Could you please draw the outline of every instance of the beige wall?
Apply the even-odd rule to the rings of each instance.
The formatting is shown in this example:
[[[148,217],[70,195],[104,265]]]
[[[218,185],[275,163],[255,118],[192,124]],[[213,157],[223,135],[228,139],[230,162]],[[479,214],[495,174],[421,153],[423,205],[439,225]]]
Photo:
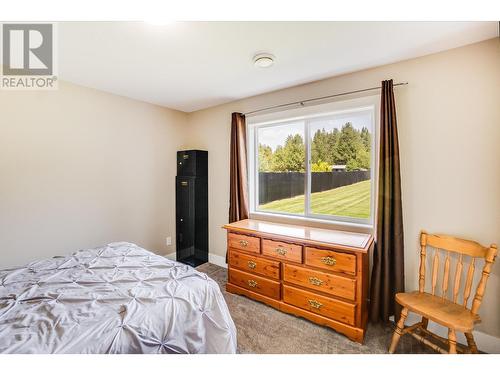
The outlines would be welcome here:
[[[228,221],[230,113],[234,111],[244,112],[272,105],[378,85],[381,80],[392,78],[395,82],[408,81],[409,86],[395,88],[400,140],[406,257],[406,285],[409,290],[417,287],[418,260],[418,234],[421,229],[458,235],[477,240],[485,244],[500,242],[500,45],[499,38],[440,53],[257,96],[189,114],[190,147],[209,150],[210,252],[223,257],[226,246],[225,233],[220,227]],[[492,335],[500,336],[500,260],[494,267],[481,311],[483,322],[479,329]]]
[[[96,246],[115,241],[130,241],[159,253],[175,252],[173,245],[167,250],[165,239],[169,234],[175,242],[175,197],[176,151],[183,146],[187,114],[70,84],[61,82],[58,91],[0,91],[0,268],[23,264],[35,259],[70,253],[79,248]]]

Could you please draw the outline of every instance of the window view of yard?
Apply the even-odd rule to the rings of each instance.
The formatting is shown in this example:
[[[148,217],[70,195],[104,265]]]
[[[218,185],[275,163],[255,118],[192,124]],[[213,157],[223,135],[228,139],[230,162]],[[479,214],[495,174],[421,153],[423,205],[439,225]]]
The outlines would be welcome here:
[[[257,153],[258,173],[256,210],[287,214],[332,216],[359,219],[369,219],[371,203],[371,161],[373,117],[373,110],[361,110],[353,112],[324,117],[265,126],[257,129]],[[305,191],[310,191],[309,202],[310,206],[306,208]],[[306,156],[306,142],[310,151]]]
[[[332,215],[366,219],[370,216],[370,197],[371,185],[369,180],[321,192],[311,193],[311,210],[316,213],[322,215]],[[304,209],[304,195],[294,197],[275,201],[259,206],[259,210],[287,213],[296,214],[302,213]]]

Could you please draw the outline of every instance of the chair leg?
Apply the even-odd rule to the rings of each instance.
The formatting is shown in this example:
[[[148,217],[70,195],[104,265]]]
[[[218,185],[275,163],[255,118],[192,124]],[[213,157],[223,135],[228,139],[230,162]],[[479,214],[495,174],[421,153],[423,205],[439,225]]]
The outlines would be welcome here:
[[[422,317],[422,321],[421,319],[422,324],[422,328],[427,329],[428,323],[428,318]]]
[[[456,348],[456,343],[457,345],[456,338],[456,334],[454,329],[449,329],[448,335],[449,345],[449,354],[455,354],[457,353]]]
[[[406,307],[402,309],[400,318],[397,324],[396,329],[393,335],[391,343],[389,350],[389,353],[392,354],[395,352],[397,346],[403,332],[402,332],[404,328],[404,324],[408,314],[408,310]]]
[[[471,353],[476,354],[478,353],[478,349],[473,336],[472,332],[465,332],[466,340],[467,338],[467,343]]]

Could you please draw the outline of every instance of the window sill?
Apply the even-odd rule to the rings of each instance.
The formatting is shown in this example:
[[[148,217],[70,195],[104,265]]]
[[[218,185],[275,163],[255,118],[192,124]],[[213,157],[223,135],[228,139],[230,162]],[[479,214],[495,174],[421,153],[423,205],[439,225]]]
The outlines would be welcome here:
[[[315,218],[301,217],[297,217],[273,213],[254,212],[250,212],[249,217],[253,219],[277,222],[284,224],[311,226],[328,229],[357,232],[362,233],[373,234],[374,230],[374,226],[370,224],[364,224],[330,220]]]

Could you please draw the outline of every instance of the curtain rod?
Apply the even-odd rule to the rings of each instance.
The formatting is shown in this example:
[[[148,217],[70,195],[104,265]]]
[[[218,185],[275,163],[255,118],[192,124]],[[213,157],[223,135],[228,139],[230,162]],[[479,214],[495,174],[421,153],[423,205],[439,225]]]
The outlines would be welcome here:
[[[296,105],[304,106],[306,102],[307,103],[314,101],[322,100],[336,97],[341,96],[352,94],[381,89],[381,85],[376,87],[374,87],[347,92],[340,93],[326,96],[308,99],[300,101],[292,102],[268,107],[244,113],[245,116],[269,110],[274,109]],[[393,84],[393,86],[397,86],[408,85],[408,82],[403,82],[399,83]]]

